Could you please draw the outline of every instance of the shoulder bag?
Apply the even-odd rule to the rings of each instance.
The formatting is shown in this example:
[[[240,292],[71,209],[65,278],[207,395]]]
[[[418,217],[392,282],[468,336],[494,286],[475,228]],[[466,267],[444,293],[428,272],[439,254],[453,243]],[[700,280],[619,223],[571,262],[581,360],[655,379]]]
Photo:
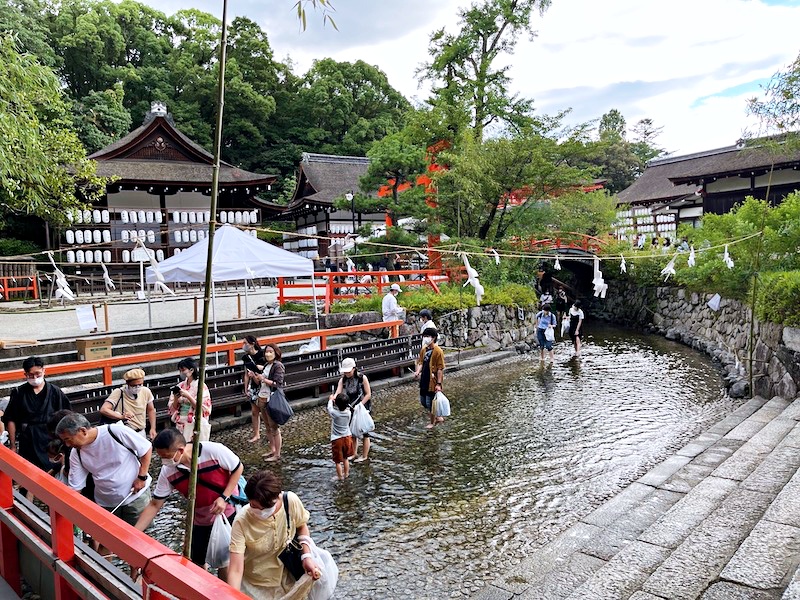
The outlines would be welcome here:
[[[306,573],[302,563],[302,558],[303,550],[298,538],[297,531],[294,537],[290,539],[287,545],[278,557],[292,576],[297,581]],[[289,505],[287,492],[283,492],[283,502],[286,516],[287,528],[287,539],[291,532],[291,527]]]
[[[115,402],[112,409],[116,411],[118,406],[122,403],[122,410],[118,412],[124,413],[124,396],[123,392],[121,388],[118,388],[112,392],[112,396],[115,392],[119,392],[119,397]],[[102,414],[100,416],[100,424],[112,424],[123,421],[124,423],[125,419],[116,419],[112,417],[108,417]]]

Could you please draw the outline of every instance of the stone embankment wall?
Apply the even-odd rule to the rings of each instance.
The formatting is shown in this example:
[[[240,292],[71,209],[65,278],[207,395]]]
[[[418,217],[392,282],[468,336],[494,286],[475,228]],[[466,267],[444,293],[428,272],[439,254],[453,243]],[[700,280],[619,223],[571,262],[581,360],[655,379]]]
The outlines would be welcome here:
[[[704,352],[720,364],[729,393],[733,397],[756,395],[768,398],[775,396],[794,398],[800,386],[800,329],[757,320],[754,325],[753,390],[749,389],[750,344],[749,346],[751,308],[735,300],[722,299],[719,310],[714,312],[707,304],[713,294],[699,294],[673,287],[663,287],[644,289],[614,281],[614,287],[609,289],[606,300],[594,304],[590,311],[599,318],[628,326],[641,327]]]
[[[487,305],[450,312],[434,319],[439,332],[443,337],[439,342],[446,347],[485,347],[492,351],[499,350],[515,349],[520,352],[528,352],[535,343],[536,336],[534,318],[537,310],[533,307],[523,308]],[[320,324],[324,327],[341,327],[381,321],[381,314],[373,311],[362,313],[340,313],[320,316]],[[420,324],[417,313],[408,313],[405,325],[401,326],[401,336],[418,332]]]

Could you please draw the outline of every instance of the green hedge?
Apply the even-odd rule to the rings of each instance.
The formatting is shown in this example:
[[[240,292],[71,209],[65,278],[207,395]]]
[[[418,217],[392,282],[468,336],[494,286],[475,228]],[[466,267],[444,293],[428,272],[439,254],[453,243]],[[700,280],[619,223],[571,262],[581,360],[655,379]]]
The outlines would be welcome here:
[[[477,306],[473,289],[470,285],[462,289],[459,285],[451,284],[440,286],[440,295],[426,287],[402,292],[398,297],[399,304],[411,312],[417,312],[425,308],[432,310],[435,315],[441,314],[462,308]],[[481,304],[488,305],[515,306],[535,306],[538,302],[538,297],[532,288],[518,284],[507,283],[497,286],[484,285],[486,291]],[[376,294],[369,298],[360,299],[353,302],[337,301],[330,310],[335,313],[349,313],[371,311],[381,312],[382,296]]]
[[[763,275],[759,281],[756,313],[759,319],[794,327],[800,326],[800,270],[777,272]]]

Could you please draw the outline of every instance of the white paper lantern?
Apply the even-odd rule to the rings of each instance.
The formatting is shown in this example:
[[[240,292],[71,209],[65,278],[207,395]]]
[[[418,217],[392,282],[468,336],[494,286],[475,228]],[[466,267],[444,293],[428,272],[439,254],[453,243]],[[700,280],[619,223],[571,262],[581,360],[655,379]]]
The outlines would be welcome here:
[[[83,213],[81,210],[77,210],[74,215],[76,223],[83,223]]]
[[[242,213],[238,211],[234,213],[234,220],[235,224],[242,224]]]
[[[191,211],[188,213],[188,217],[189,223],[193,223],[193,224],[197,222],[197,214],[195,211]]]
[[[159,210],[160,211],[156,211],[154,215],[155,217],[155,221],[158,223],[162,223],[163,221],[163,216],[161,211]]]
[[[126,249],[122,251],[122,260],[125,264],[130,262],[130,251]]]
[[[206,235],[206,234],[205,230],[201,230],[203,229],[197,231],[197,236],[198,240],[202,240],[205,239]]]
[[[109,243],[112,241],[111,238],[111,231],[107,229],[103,229],[105,230],[102,230],[102,241],[105,243]]]
[[[123,224],[127,224],[129,221],[129,219],[127,211],[120,211],[119,215],[120,219],[120,220]]]
[[[194,243],[198,241],[197,232],[194,230],[190,230],[189,233],[190,238],[190,242]]]
[[[251,230],[250,232],[252,237],[257,238],[258,232],[255,230]]]
[[[250,213],[246,211],[241,214],[243,224],[248,225],[250,224]]]
[[[181,233],[182,242],[187,243],[189,242],[189,231],[187,230],[183,230]]]
[[[122,230],[121,233],[121,239],[124,243],[128,243],[130,240],[130,234],[129,230]]]
[[[104,250],[102,255],[103,259],[103,262],[108,263],[112,262],[111,261],[111,251],[109,250]]]
[[[184,223],[188,223],[188,213],[184,211],[183,210],[180,214],[180,222],[186,224]]]
[[[67,262],[69,263],[74,263],[75,261],[75,251],[70,250],[66,252]]]
[[[138,223],[138,213],[135,211],[129,211],[129,222],[133,224]]]
[[[179,211],[173,211],[172,214],[172,218],[174,223],[179,223],[180,221],[180,215]]]
[[[227,214],[225,211],[221,211],[219,215],[219,222],[223,223],[227,223]]]
[[[164,252],[162,249],[158,249],[156,252],[156,259],[159,263],[160,262],[164,260]]]
[[[235,223],[235,216],[233,211],[228,211],[227,214],[227,222],[230,223]]]
[[[146,231],[142,229],[143,230],[138,230],[137,235],[138,239],[142,241],[145,241],[146,239]]]
[[[66,242],[69,244],[74,244],[75,242],[75,235],[73,231],[68,229],[65,233]]]
[[[80,263],[84,263],[84,251],[82,250],[78,250],[75,254],[75,260]]]
[[[147,242],[151,244],[155,243],[155,233],[153,230],[149,230],[146,232]]]
[[[101,263],[103,259],[103,254],[101,250],[95,250],[94,253],[94,261],[98,263]]]
[[[250,222],[254,224],[258,222],[258,212],[257,210],[253,210],[250,214]]]
[[[93,262],[94,254],[92,250],[86,250],[84,254],[84,262],[88,264]]]
[[[91,211],[87,209],[83,211],[83,222],[88,224],[92,222],[92,211]]]
[[[102,210],[101,213],[101,222],[104,223],[108,223],[110,222],[110,218],[109,211],[107,210]]]
[[[102,242],[102,235],[101,231],[96,229],[92,233],[93,243],[98,244]]]
[[[92,222],[95,223],[101,223],[101,211],[98,209],[96,209],[92,211]]]
[[[145,222],[149,223],[153,223],[155,219],[153,211],[146,211],[144,217],[145,215]]]
[[[181,231],[179,230],[175,230],[173,236],[174,234],[174,239],[176,243],[181,243],[182,236],[181,235]]]
[[[139,210],[137,214],[138,220],[141,224],[142,223],[146,222],[146,215],[144,210]]]
[[[91,230],[85,230],[83,231],[83,235],[84,243],[88,244],[92,242],[92,234]]]
[[[173,255],[177,255],[181,253],[181,249],[179,248],[175,248],[173,254]]]
[[[205,211],[204,214],[204,221],[206,222],[210,222],[210,211]]]

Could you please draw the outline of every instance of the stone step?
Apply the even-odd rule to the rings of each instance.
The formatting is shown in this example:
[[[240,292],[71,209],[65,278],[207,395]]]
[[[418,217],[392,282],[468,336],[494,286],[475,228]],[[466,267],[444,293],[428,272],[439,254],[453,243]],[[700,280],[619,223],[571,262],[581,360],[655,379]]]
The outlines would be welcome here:
[[[731,559],[800,464],[792,455],[799,435],[800,404],[780,399],[753,398],[562,534],[552,542],[525,559],[519,567],[495,581],[478,598],[615,598],[688,597],[696,590],[701,594]],[[702,552],[703,544],[714,542],[715,536],[725,538],[713,552]],[[716,573],[711,580],[701,574]]]

